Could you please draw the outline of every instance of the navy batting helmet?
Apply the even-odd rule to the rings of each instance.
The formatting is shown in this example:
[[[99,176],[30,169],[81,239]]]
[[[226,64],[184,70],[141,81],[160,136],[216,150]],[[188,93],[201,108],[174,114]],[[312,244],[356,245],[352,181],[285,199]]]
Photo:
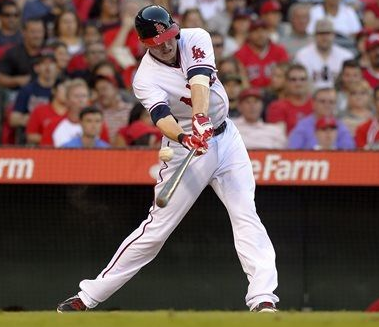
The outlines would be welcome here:
[[[139,36],[139,39],[144,43],[149,46],[156,46],[174,37],[178,37],[180,30],[179,25],[174,22],[169,12],[164,8],[160,6],[156,5],[151,5],[146,7],[145,7],[139,11],[135,19],[135,26]]]

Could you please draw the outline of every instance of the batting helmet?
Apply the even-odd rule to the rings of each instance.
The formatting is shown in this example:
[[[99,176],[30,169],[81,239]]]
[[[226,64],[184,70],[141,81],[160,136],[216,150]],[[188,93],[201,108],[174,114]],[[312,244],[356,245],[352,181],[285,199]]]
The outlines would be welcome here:
[[[160,6],[156,5],[151,5],[146,7],[145,7],[139,11],[135,19],[135,26],[139,36],[139,39],[144,43],[149,46],[156,46],[174,37],[178,38],[180,30],[179,25],[174,22],[169,12],[164,8]]]

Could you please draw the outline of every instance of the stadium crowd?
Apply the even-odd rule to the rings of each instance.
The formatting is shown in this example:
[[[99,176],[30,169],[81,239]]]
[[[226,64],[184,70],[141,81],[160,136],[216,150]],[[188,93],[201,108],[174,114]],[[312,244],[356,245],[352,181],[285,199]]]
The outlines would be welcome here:
[[[10,145],[47,146],[76,148],[85,147],[99,147],[160,146],[160,131],[153,124],[147,111],[137,101],[131,88],[133,76],[145,51],[138,39],[134,26],[134,16],[143,6],[153,3],[162,5],[172,12],[182,28],[202,27],[211,34],[219,78],[225,87],[230,101],[230,114],[249,149],[311,149],[315,150],[362,149],[379,149],[379,0],[186,0],[147,1],[143,0],[0,0],[0,116],[1,144]]]

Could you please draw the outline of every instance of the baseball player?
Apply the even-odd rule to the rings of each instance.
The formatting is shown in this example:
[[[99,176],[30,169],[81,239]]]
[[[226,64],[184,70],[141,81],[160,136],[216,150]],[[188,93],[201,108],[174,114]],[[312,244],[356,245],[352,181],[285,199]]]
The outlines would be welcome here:
[[[140,39],[147,49],[133,81],[135,95],[149,111],[153,121],[163,134],[162,147],[171,146],[176,154],[170,162],[162,163],[154,195],[157,195],[187,155],[189,149],[196,149],[196,155],[190,163],[169,203],[163,208],[158,207],[154,202],[147,217],[136,230],[125,239],[109,263],[95,279],[87,279],[80,282],[80,292],[58,305],[57,312],[86,310],[93,308],[110,297],[156,256],[169,236],[180,222],[206,186],[210,184],[227,209],[232,225],[236,249],[243,269],[249,282],[246,298],[246,303],[251,311],[264,312],[276,312],[275,303],[279,301],[278,297],[273,293],[277,286],[277,273],[275,265],[275,251],[264,227],[257,214],[254,201],[255,184],[250,159],[240,135],[231,120],[227,119],[228,107],[228,98],[222,85],[217,78],[212,45],[210,36],[205,30],[198,28],[180,29],[171,16],[163,7],[152,5],[142,9],[135,18],[135,25]]]

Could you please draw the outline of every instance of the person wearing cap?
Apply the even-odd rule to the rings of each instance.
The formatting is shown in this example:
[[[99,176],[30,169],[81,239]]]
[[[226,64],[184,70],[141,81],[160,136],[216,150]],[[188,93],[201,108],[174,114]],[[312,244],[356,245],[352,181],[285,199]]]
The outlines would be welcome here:
[[[357,128],[355,138],[356,144],[359,149],[372,150],[379,150],[379,85],[374,89],[373,96],[375,111],[374,117],[373,117],[362,124]]]
[[[238,110],[240,113],[240,117],[235,118],[233,120],[239,131],[247,149],[285,149],[287,141],[283,126],[263,122],[262,117],[261,119],[263,109],[262,90],[255,88],[251,88],[241,91],[238,101],[239,100]]]
[[[260,7],[259,13],[262,20],[266,23],[269,33],[271,41],[276,43],[278,42],[282,43],[281,38],[285,33],[284,28],[285,26],[282,21],[282,16],[283,16],[281,11],[282,9],[281,5],[278,1],[274,0],[269,0],[262,3]]]
[[[31,114],[26,127],[26,131],[27,143],[31,145],[37,145],[40,143],[44,130],[49,124],[51,121],[64,116],[67,112],[66,97],[66,85],[69,79],[62,78],[64,79],[58,78],[53,87],[52,88],[52,98],[50,102],[46,104],[41,104],[35,107],[35,108]]]
[[[363,23],[366,28],[372,28],[370,29],[375,30],[379,29],[379,0],[373,0],[368,3],[364,6],[363,15]]]
[[[289,136],[288,145],[289,149],[306,150],[314,149],[318,142],[316,135],[316,123],[320,118],[333,116],[336,109],[337,94],[334,88],[322,88],[315,91],[313,97],[313,113],[300,120],[292,131]],[[337,130],[337,136],[335,144],[336,149],[350,150],[355,148],[355,143],[347,127],[340,120],[336,120]]]
[[[290,7],[288,13],[288,17],[290,25],[290,31],[279,40],[285,47],[291,58],[293,58],[298,50],[308,45],[313,42],[313,37],[307,33],[306,29],[310,19],[310,13],[309,15],[310,7],[308,4],[300,3],[293,3]]]
[[[344,61],[353,58],[353,53],[333,43],[335,35],[333,24],[329,19],[321,19],[316,24],[315,37],[314,42],[305,47],[301,48],[296,54],[294,60],[306,67],[315,89],[329,87],[333,86],[341,70]]]
[[[273,64],[281,62],[288,62],[289,57],[284,47],[278,44],[271,42],[269,36],[269,32],[267,28],[267,24],[261,19],[257,19],[251,21],[247,40],[240,50],[236,52],[234,56],[240,61],[247,71],[249,80],[252,87],[266,87],[270,85],[271,79],[271,72]]]
[[[58,75],[58,69],[55,58],[54,53],[51,49],[43,49],[39,57],[36,59],[33,67],[37,76],[38,77],[20,89],[17,96],[12,113],[11,112],[9,123],[14,128],[20,128],[18,135],[17,143],[22,144],[26,142],[24,131],[24,129],[28,122],[29,116],[37,105],[41,104],[45,104],[49,102],[51,98],[51,91]]]
[[[368,67],[362,69],[363,78],[369,83],[372,88],[376,88],[379,84],[379,32],[372,32],[366,40],[366,51],[368,55],[369,63]]]
[[[103,114],[103,118],[108,127],[111,144],[115,141],[116,134],[119,129],[127,124],[133,104],[125,102],[122,98],[119,89],[117,81],[114,77],[102,75],[95,76],[95,78],[93,87],[97,95],[96,101],[94,102],[94,106],[101,110]]]
[[[318,119],[315,126],[316,132],[315,132],[317,143],[313,149],[316,150],[336,150],[337,130],[337,122],[334,116],[325,116]]]
[[[317,22],[321,19],[327,18],[333,23],[334,29],[337,34],[347,38],[352,37],[360,31],[362,27],[358,14],[354,10],[353,8],[340,2],[342,0],[324,0],[324,2],[320,4],[314,5],[310,10],[310,21],[308,25],[307,30],[308,34],[312,35],[317,32]]]

